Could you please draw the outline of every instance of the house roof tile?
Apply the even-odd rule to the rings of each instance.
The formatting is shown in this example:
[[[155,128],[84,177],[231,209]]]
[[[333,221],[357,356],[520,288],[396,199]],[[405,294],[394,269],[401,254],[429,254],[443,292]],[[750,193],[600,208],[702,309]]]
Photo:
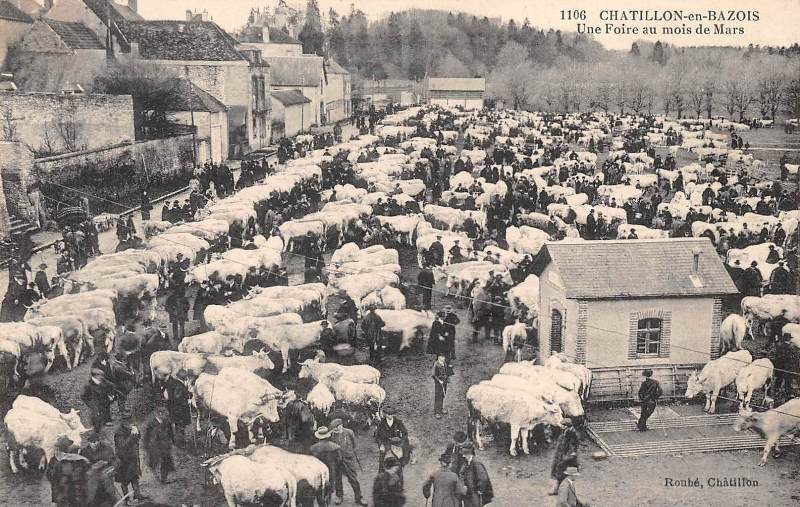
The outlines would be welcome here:
[[[706,238],[670,238],[672,239],[551,242],[546,244],[534,262],[534,273],[540,275],[551,262],[555,265],[563,282],[567,299],[600,299],[650,297],[686,297],[734,294],[738,292],[711,242]],[[694,252],[700,253],[698,276],[693,276]]]
[[[74,49],[88,49],[101,50],[105,49],[101,41],[97,38],[96,34],[83,24],[78,22],[66,22],[47,19],[42,20],[54,31],[69,48]]]
[[[308,56],[286,57],[265,57],[270,67],[270,78],[272,86],[318,86],[322,78],[323,73],[321,56]]]
[[[209,112],[213,113],[226,111],[228,108],[220,101],[212,95],[195,84],[188,79],[183,77],[175,79],[175,89],[176,93],[172,95],[173,101],[164,108],[167,110],[178,112],[188,111],[201,112]]]
[[[159,20],[157,21],[118,21],[119,28],[129,42],[138,42],[140,56],[145,59],[162,60],[212,61],[246,61],[245,57],[235,49],[236,41],[214,22],[195,22]]]
[[[289,90],[280,90],[271,92],[271,96],[285,106],[290,106],[308,103],[312,101],[304,96],[300,90],[294,89]]]
[[[33,18],[29,15],[12,4],[8,1],[2,0],[0,3],[0,19],[28,23],[33,23]]]
[[[428,89],[430,90],[443,91],[485,91],[486,87],[486,82],[484,78],[429,78]]]

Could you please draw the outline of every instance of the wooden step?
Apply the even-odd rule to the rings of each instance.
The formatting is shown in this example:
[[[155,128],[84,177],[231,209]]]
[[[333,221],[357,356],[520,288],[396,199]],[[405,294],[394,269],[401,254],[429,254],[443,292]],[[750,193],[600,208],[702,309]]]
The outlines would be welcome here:
[[[689,427],[724,425],[732,425],[735,421],[738,414],[732,413],[730,414],[700,415],[675,418],[657,418],[651,417],[648,421],[648,427],[653,429]],[[637,419],[626,420],[591,422],[587,425],[596,433],[602,433],[626,431],[636,431]]]

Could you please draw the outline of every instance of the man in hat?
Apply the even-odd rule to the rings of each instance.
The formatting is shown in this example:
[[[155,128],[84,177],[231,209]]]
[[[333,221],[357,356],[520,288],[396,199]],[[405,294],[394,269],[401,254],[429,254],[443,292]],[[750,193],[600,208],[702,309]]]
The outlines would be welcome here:
[[[373,504],[377,507],[402,507],[405,503],[405,498],[403,490],[403,485],[400,476],[402,470],[402,466],[400,462],[393,458],[387,458],[384,462],[384,468],[377,473],[373,485]]]
[[[443,321],[446,315],[444,311],[438,311],[430,331],[427,346],[427,353],[435,355],[442,354],[446,355],[448,351],[448,330]]]
[[[170,322],[172,323],[172,338],[175,343],[180,343],[184,336],[184,329],[185,323],[188,317],[189,305],[188,299],[185,296],[185,288],[182,284],[174,287],[172,292],[165,302],[165,309],[169,315]]]
[[[564,472],[566,477],[559,487],[556,507],[589,507],[589,505],[580,501],[577,496],[573,478],[580,475],[576,467],[568,467]]]
[[[455,348],[456,326],[460,323],[460,319],[453,310],[452,306],[448,304],[445,306],[444,311],[445,315],[443,319],[444,327],[447,333],[447,352],[446,356],[448,365],[451,365],[452,361],[456,359]]]
[[[401,445],[403,449],[401,459],[401,464],[405,465],[410,460],[410,447],[408,441],[408,431],[401,419],[396,417],[396,412],[392,406],[382,408],[384,416],[378,424],[375,434],[375,439],[378,444],[379,462],[379,470],[382,466],[384,457],[392,445],[392,439],[395,439],[396,445]]]
[[[432,293],[435,282],[434,275],[427,261],[423,261],[423,265],[419,272],[417,281],[421,292],[422,298],[421,306],[423,310],[430,310],[432,301]]]
[[[186,426],[191,424],[191,418],[189,404],[190,395],[188,386],[188,373],[185,369],[181,368],[174,376],[170,375],[162,385],[162,396],[166,401],[166,406],[169,413],[170,420],[174,425],[176,434],[185,439],[185,431]]]
[[[326,320],[322,320],[320,324],[321,329],[319,339],[320,348],[325,352],[326,356],[331,357],[334,353],[334,347],[337,343],[337,339],[335,331],[330,326],[329,322]]]
[[[553,481],[549,495],[556,495],[558,491],[558,487],[565,476],[563,471],[568,467],[578,467],[578,458],[577,453],[579,441],[579,436],[569,417],[564,422],[565,427],[558,438],[551,468],[551,478]]]
[[[336,444],[341,448],[342,458],[342,471],[335,485],[335,489],[337,498],[337,505],[343,497],[343,484],[341,478],[342,474],[346,476],[354,494],[356,504],[363,506],[368,505],[363,500],[356,466],[360,466],[356,451],[356,442],[354,432],[348,428],[344,427],[341,419],[333,419],[329,426],[332,432],[331,441]]]
[[[87,444],[79,453],[89,461],[91,467],[88,479],[87,490],[90,504],[100,506],[112,506],[120,499],[113,482],[112,475],[117,466],[117,459],[112,448],[100,440],[100,435],[94,430],[90,430],[86,436]]]
[[[326,504],[330,504],[330,501],[335,484],[341,484],[341,476],[343,469],[343,459],[342,450],[340,446],[330,440],[331,432],[327,427],[323,426],[317,429],[314,436],[319,440],[309,448],[310,454],[317,458],[327,466],[329,473],[329,481],[325,492],[326,500]],[[341,504],[341,498],[337,492],[336,505]]]
[[[148,465],[154,474],[158,474],[161,483],[166,484],[168,481],[168,474],[175,470],[174,463],[171,450],[174,438],[173,429],[167,409],[163,404],[159,404],[149,417],[143,433],[143,442],[148,458]]]
[[[647,420],[655,410],[658,398],[663,394],[660,385],[656,380],[652,379],[653,371],[650,369],[645,369],[642,374],[645,378],[640,387],[638,395],[641,403],[641,414],[637,424],[638,431],[647,431]]]
[[[142,499],[139,484],[139,478],[141,473],[139,457],[139,445],[140,437],[137,426],[133,425],[133,420],[130,412],[123,412],[119,427],[114,434],[114,445],[118,461],[115,478],[116,482],[120,483],[124,495],[128,495],[129,485],[133,490],[133,497],[130,499]]]
[[[47,264],[43,263],[39,265],[39,269],[35,275],[34,282],[38,289],[40,294],[44,297],[49,293],[51,289],[48,276],[46,272]]]
[[[54,444],[55,454],[48,464],[46,474],[51,486],[51,501],[58,507],[72,507],[89,505],[89,500],[87,492],[87,474],[90,468],[90,462],[84,457],[75,453],[74,442],[66,436],[60,436]]]
[[[381,364],[382,360],[382,350],[383,346],[382,333],[382,328],[386,325],[380,316],[375,313],[376,305],[372,304],[368,308],[368,314],[362,318],[361,327],[365,340],[369,346],[370,356],[370,361],[374,364]]]
[[[463,446],[467,444],[467,436],[464,431],[458,430],[453,437],[453,441],[447,447],[445,452],[450,458],[450,467],[451,471],[458,473],[462,467],[464,462],[462,451]]]
[[[443,410],[443,403],[447,388],[449,377],[448,365],[445,360],[445,352],[438,352],[436,361],[433,366],[432,375],[434,382],[434,414],[435,418],[439,419],[448,412]]]
[[[440,468],[432,473],[423,484],[423,495],[426,499],[426,505],[428,500],[432,495],[431,507],[461,507],[462,503],[462,499],[467,492],[467,489],[457,474],[450,470],[451,458],[446,452],[439,457]]]
[[[466,445],[462,448],[462,452],[465,462],[459,474],[459,476],[466,488],[466,492],[463,499],[463,507],[480,507],[491,502],[494,498],[493,489],[488,473],[484,465],[475,459],[475,451],[474,447],[471,443]]]
[[[81,398],[84,403],[88,406],[90,414],[90,419],[92,426],[95,431],[101,431],[104,424],[110,423],[111,419],[110,405],[113,398],[113,386],[107,381],[106,372],[93,364],[90,373],[90,378],[82,393]]]
[[[430,246],[427,253],[428,255],[429,263],[434,266],[442,266],[444,259],[444,250],[443,246],[441,242],[442,237],[441,235],[437,235],[435,240]]]

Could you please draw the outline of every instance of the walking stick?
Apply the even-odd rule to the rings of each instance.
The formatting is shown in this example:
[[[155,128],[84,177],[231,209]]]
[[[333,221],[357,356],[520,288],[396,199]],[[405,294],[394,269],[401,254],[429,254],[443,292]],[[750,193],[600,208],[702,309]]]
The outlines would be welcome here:
[[[133,490],[130,491],[123,496],[115,503],[113,507],[119,507],[125,504],[126,500],[134,494]]]

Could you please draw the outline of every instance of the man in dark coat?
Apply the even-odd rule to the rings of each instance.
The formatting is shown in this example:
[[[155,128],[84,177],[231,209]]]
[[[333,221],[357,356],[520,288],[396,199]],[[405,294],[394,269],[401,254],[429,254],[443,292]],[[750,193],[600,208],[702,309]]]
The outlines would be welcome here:
[[[465,459],[465,463],[460,472],[459,476],[466,488],[466,493],[463,499],[463,507],[481,507],[491,502],[494,497],[493,488],[485,466],[480,462],[475,459],[475,452],[474,447],[470,444],[464,446],[462,450]]]
[[[791,276],[788,270],[784,266],[784,262],[779,260],[778,265],[772,272],[770,276],[770,293],[775,294],[785,294],[788,292],[791,279]]]
[[[430,246],[427,253],[428,255],[429,263],[435,266],[439,266],[443,265],[444,259],[444,250],[443,246],[441,242],[442,236],[437,235],[435,240]]]
[[[330,424],[330,428],[332,432],[331,441],[341,448],[342,460],[342,474],[339,475],[339,479],[335,484],[335,488],[337,499],[337,503],[340,503],[343,497],[343,488],[342,475],[346,476],[354,494],[356,505],[367,506],[367,503],[362,500],[361,488],[358,479],[357,467],[359,463],[356,451],[356,439],[353,431],[343,426],[342,419],[333,419]]]
[[[175,433],[185,439],[184,431],[186,426],[191,424],[191,419],[189,405],[190,392],[186,384],[188,376],[186,370],[180,369],[175,376],[169,376],[162,386],[162,395],[166,400],[166,404],[170,420],[174,425]]]
[[[421,306],[423,310],[430,310],[432,301],[432,292],[435,282],[434,275],[427,262],[423,262],[423,265],[419,272],[417,281],[422,295],[422,301]]]
[[[445,453],[450,457],[450,470],[456,473],[460,471],[464,463],[464,458],[462,452],[463,447],[468,444],[466,432],[458,430],[453,436],[453,441],[446,448]]]
[[[165,302],[165,309],[169,315],[170,321],[172,324],[172,338],[175,343],[180,343],[184,336],[184,326],[188,317],[189,303],[185,295],[185,290],[183,286],[177,286],[172,292]]]
[[[168,479],[168,473],[175,471],[172,453],[172,448],[174,437],[172,424],[169,418],[168,412],[165,406],[159,405],[147,420],[143,434],[143,442],[148,458],[148,465],[155,475],[157,474],[161,483],[167,484]]]
[[[435,355],[442,354],[446,356],[449,348],[448,345],[448,330],[443,321],[445,314],[443,311],[438,312],[434,321],[432,324],[428,340],[426,352]]]
[[[92,429],[86,437],[87,446],[80,450],[80,454],[88,460],[91,466],[88,485],[89,504],[95,506],[112,506],[120,499],[113,482],[112,475],[117,466],[117,459],[112,448],[107,444],[101,441],[98,433]]]
[[[396,417],[396,411],[391,407],[384,407],[383,412],[384,416],[378,424],[375,433],[375,438],[378,445],[379,463],[379,470],[383,468],[383,461],[387,451],[390,447],[392,438],[398,438],[402,441],[403,451],[403,456],[400,461],[403,466],[409,462],[410,458],[410,447],[408,437],[408,431],[402,421]]]
[[[310,447],[309,451],[311,455],[315,457],[324,463],[328,469],[329,473],[329,481],[325,491],[326,505],[330,505],[330,501],[335,484],[341,483],[341,476],[343,468],[343,461],[342,450],[340,446],[330,441],[331,433],[329,429],[323,426],[317,429],[315,435],[318,441]]]
[[[452,365],[452,361],[456,359],[455,348],[456,326],[460,323],[460,319],[453,310],[451,305],[446,305],[444,309],[445,314],[443,321],[447,335],[447,356],[448,365]]]
[[[55,444],[55,452],[54,456],[47,465],[46,475],[51,485],[51,501],[58,507],[75,507],[89,505],[89,501],[87,489],[87,477],[90,467],[89,461],[84,457],[76,453],[74,442],[65,436],[60,436]]]
[[[383,469],[379,471],[375,478],[373,485],[373,505],[377,507],[402,507],[405,503],[405,498],[403,488],[403,484],[400,478],[402,470],[402,466],[400,462],[392,458],[386,458]]]
[[[559,436],[551,467],[551,479],[554,481],[549,495],[556,495],[558,490],[559,485],[564,478],[564,470],[571,466],[578,467],[578,458],[577,453],[579,441],[579,436],[570,419],[565,419],[565,428]]]
[[[426,506],[428,499],[432,497],[431,507],[461,507],[463,495],[468,491],[459,476],[450,469],[451,462],[449,454],[444,453],[439,458],[440,468],[432,473],[423,484],[423,495],[426,499]]]
[[[133,488],[133,495],[132,499],[142,499],[139,484],[139,478],[141,473],[139,457],[139,444],[140,436],[137,428],[133,424],[130,412],[122,413],[120,425],[114,435],[114,446],[118,462],[115,478],[116,482],[120,483],[124,495],[127,495],[129,486]]]
[[[447,389],[449,378],[449,368],[445,361],[445,352],[438,352],[436,361],[433,366],[432,375],[434,382],[434,414],[435,418],[439,419],[447,413],[443,408],[444,399]]]
[[[375,313],[376,305],[370,305],[366,316],[362,319],[361,326],[365,340],[369,347],[370,353],[370,361],[379,365],[382,361],[383,343],[381,330],[385,326],[385,322]]]
[[[49,279],[46,272],[47,264],[43,263],[39,265],[39,270],[35,273],[34,281],[39,291],[42,296],[46,296],[49,292],[51,287],[50,286]]]
[[[642,374],[645,378],[640,387],[638,395],[641,403],[641,414],[637,424],[638,431],[647,431],[647,420],[650,416],[655,411],[658,398],[662,395],[662,390],[658,382],[651,377],[653,373],[651,369],[645,369]]]
[[[106,374],[102,369],[92,367],[90,374],[90,378],[82,393],[81,398],[84,403],[89,407],[91,424],[95,431],[102,431],[103,425],[111,421],[110,405],[113,398],[113,387],[106,379]]]
[[[757,261],[752,261],[751,266],[745,270],[744,274],[745,288],[745,295],[759,297],[761,296],[761,287],[763,280],[761,273],[757,266]]]

